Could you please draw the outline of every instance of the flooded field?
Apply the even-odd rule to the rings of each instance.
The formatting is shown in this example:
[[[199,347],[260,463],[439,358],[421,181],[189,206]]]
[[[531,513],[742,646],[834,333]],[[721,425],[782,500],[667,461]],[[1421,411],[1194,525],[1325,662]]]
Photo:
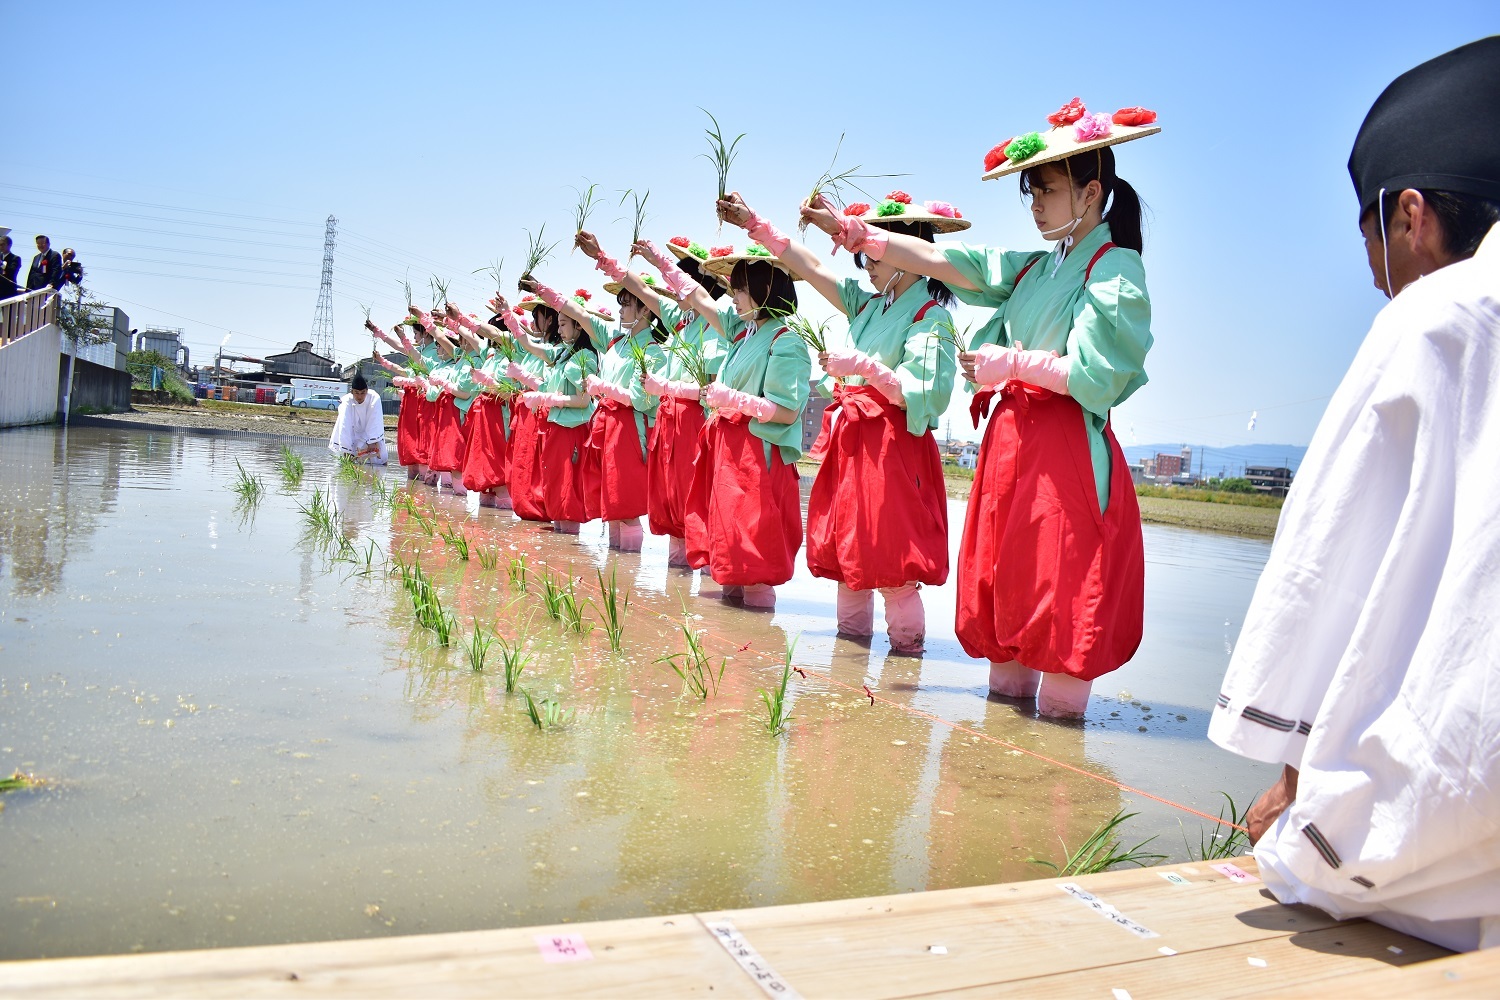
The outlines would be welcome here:
[[[1120,808],[1141,813],[1126,826],[1129,844],[1156,834],[1150,849],[1179,860],[1197,848],[1204,820],[1119,787],[1125,785],[1217,815],[1227,791],[1243,806],[1275,776],[1206,743],[1206,723],[1268,543],[1147,526],[1147,639],[1133,663],[1097,683],[1086,724],[1054,725],[985,697],[985,666],[965,658],[952,634],[953,586],[928,590],[929,644],[923,659],[890,656],[883,634],[867,645],[834,638],[833,585],[799,573],[773,616],[697,595],[698,575],[667,568],[665,540],[649,537],[642,555],[611,554],[597,527],[577,541],[418,487],[419,513],[388,503],[369,484],[341,481],[318,442],[288,442],[307,463],[300,486],[282,487],[279,440],[88,428],[0,432],[0,771],[43,775],[49,787],[4,795],[0,833],[0,958],[22,958],[407,934],[782,903],[969,885],[1049,875],[1027,858],[1059,859]],[[596,568],[632,592],[619,654],[599,627],[576,635],[544,614],[541,577],[549,569],[597,602]],[[497,645],[477,672],[462,649],[476,620],[532,652],[518,687],[559,703],[568,720],[541,731],[506,690]],[[729,658],[718,693],[700,701],[658,657],[681,651],[684,604],[713,658]],[[391,556],[421,567],[459,628],[449,649],[417,623]],[[774,686],[791,639],[797,638],[786,733],[769,735],[759,689]],[[308,535],[313,491],[331,495],[346,549]],[[237,460],[268,489],[252,510],[236,504]],[[524,554],[530,587],[518,593],[507,568]],[[466,533],[470,560],[438,533],[454,527]],[[397,496],[401,471],[390,469],[384,493]]]

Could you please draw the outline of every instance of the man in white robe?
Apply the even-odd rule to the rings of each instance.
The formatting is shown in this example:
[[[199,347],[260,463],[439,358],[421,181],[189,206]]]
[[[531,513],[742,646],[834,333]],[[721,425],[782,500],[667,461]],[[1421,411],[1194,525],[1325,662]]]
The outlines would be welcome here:
[[[1373,106],[1350,160],[1375,284],[1393,298],[1377,318],[1318,427],[1281,516],[1275,543],[1248,613],[1208,731],[1214,743],[1247,757],[1285,765],[1282,779],[1253,806],[1249,823],[1262,876],[1278,900],[1312,904],[1339,918],[1361,916],[1459,951],[1500,944],[1500,206],[1500,37],[1450,52],[1398,78]]]
[[[336,455],[345,455],[358,462],[374,465],[387,465],[388,455],[380,396],[369,389],[363,375],[357,373],[351,383],[351,391],[342,397],[327,448]]]

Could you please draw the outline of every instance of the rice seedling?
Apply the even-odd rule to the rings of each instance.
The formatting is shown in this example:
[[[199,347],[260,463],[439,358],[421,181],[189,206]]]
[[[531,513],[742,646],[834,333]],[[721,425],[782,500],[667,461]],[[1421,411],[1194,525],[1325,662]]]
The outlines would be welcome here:
[[[793,717],[789,713],[786,699],[789,680],[793,669],[792,660],[799,637],[795,637],[789,642],[784,656],[783,667],[778,684],[773,688],[757,689],[767,710],[767,716],[764,722],[767,732],[773,736],[779,735],[786,730],[789,723]]]
[[[607,581],[601,570],[596,570],[601,597],[600,609],[611,650],[615,652],[620,652],[623,633],[623,618],[628,609],[631,593],[627,589],[622,600],[619,594],[615,569],[612,565]]]
[[[1247,810],[1241,813],[1230,794],[1220,791],[1226,802],[1226,806],[1220,809],[1218,821],[1212,829],[1200,829],[1200,843],[1195,854],[1184,835],[1184,844],[1190,858],[1206,861],[1228,859],[1247,853],[1250,846],[1247,831],[1236,827],[1244,827]],[[1227,807],[1228,819],[1224,818]]]
[[[1126,813],[1122,809],[1096,829],[1078,849],[1068,853],[1061,864],[1037,858],[1028,858],[1027,862],[1051,869],[1055,876],[1064,877],[1098,873],[1120,866],[1146,867],[1166,860],[1166,855],[1147,853],[1142,850],[1156,837],[1151,837],[1129,848],[1123,848],[1123,840],[1118,834],[1120,827],[1138,813]],[[1065,853],[1068,846],[1062,842]]]
[[[556,728],[573,720],[576,712],[571,710],[564,712],[560,703],[553,698],[547,697],[536,700],[527,689],[519,689],[525,703],[523,710],[538,729],[544,730]]]
[[[339,534],[337,516],[328,496],[321,490],[315,488],[308,504],[297,504],[307,524],[307,532],[319,541],[330,542]]]
[[[339,481],[347,483],[364,483],[367,478],[364,468],[347,455],[341,454],[339,457],[335,477]]]
[[[589,218],[598,206],[600,199],[596,198],[597,184],[590,183],[586,189],[573,188],[578,197],[573,212],[573,217],[575,224],[575,233],[583,232]]]
[[[403,288],[404,299],[408,312],[414,303],[412,287],[409,277],[398,281]]]
[[[492,571],[497,568],[499,557],[499,550],[497,545],[484,545],[475,547],[475,554],[483,570]]]
[[[632,247],[641,240],[647,217],[645,213],[645,207],[649,197],[649,189],[643,193],[637,193],[628,188],[622,195],[620,202],[622,206],[627,198],[633,199],[632,231],[631,242]],[[627,257],[627,262],[631,258]]]
[[[583,633],[592,629],[592,625],[583,618],[584,609],[590,603],[587,599],[579,601],[576,591],[576,581],[570,574],[567,586],[560,591],[559,602],[560,619],[568,630],[577,633]]]
[[[450,524],[445,530],[439,533],[440,536],[449,547],[453,549],[461,561],[469,562],[471,554],[469,541],[464,533]]]
[[[264,495],[264,483],[259,477],[249,474],[243,467],[237,458],[235,462],[238,471],[237,476],[232,488],[239,498],[239,503],[247,507],[252,507],[258,504]]]
[[[823,353],[827,351],[828,331],[831,321],[825,320],[815,325],[809,320],[797,314],[786,314],[779,317],[788,331],[804,341],[814,353]]]
[[[299,486],[305,472],[303,460],[284,443],[281,447],[281,463],[279,467],[284,485],[289,488],[295,488]]]
[[[494,280],[497,290],[495,295],[503,297],[504,293],[504,289],[502,277],[504,262],[503,257],[497,261],[484,268],[478,269],[472,272],[472,275],[487,274]]]
[[[363,576],[369,576],[374,570],[376,557],[379,553],[375,540],[369,538],[367,548],[359,552],[359,563],[363,564],[359,572]]]
[[[509,563],[508,574],[512,591],[523,593],[528,592],[529,582],[529,571],[526,556],[522,554],[511,559]]]
[[[523,671],[532,662],[532,654],[525,649],[522,637],[527,630],[523,628],[515,640],[509,641],[497,633],[495,637],[501,658],[505,691],[509,694],[513,692]]]
[[[951,344],[958,353],[966,353],[969,349],[970,332],[973,324],[966,324],[963,330],[959,331],[953,321],[950,319],[939,322],[930,334],[932,338],[942,342]]]
[[[554,620],[562,620],[562,598],[565,590],[560,586],[552,573],[548,572],[542,576],[542,597],[544,610],[548,617]]]
[[[443,310],[449,300],[448,293],[450,282],[439,279],[435,274],[429,278],[429,285],[431,290],[433,303],[432,310],[434,316]]]
[[[717,665],[713,664],[704,647],[705,631],[692,629],[691,619],[685,615],[681,629],[685,644],[685,651],[658,658],[655,662],[667,664],[683,681],[683,694],[691,693],[700,700],[705,700],[711,694],[716,695],[727,664],[727,658],[721,657]]]
[[[491,644],[499,637],[494,632],[486,633],[476,620],[473,624],[473,630],[466,648],[466,653],[471,669],[475,672],[483,672]]]
[[[435,521],[425,516],[421,510],[415,507],[411,507],[411,517],[423,531],[425,535],[430,536],[434,535],[435,529]]]
[[[634,339],[627,341],[629,352],[637,370],[637,377],[643,381],[648,373],[649,361],[649,356],[643,345]]]
[[[440,597],[420,567],[416,565],[411,568],[407,587],[418,623],[423,627],[435,633],[441,645],[448,646],[458,626],[455,616],[444,609]]]
[[[529,230],[525,231],[528,241],[526,263],[522,273],[522,279],[531,276],[539,266],[549,259],[558,244],[556,241],[549,244],[544,242],[545,226],[544,223],[533,237]]]
[[[710,370],[709,362],[701,343],[678,337],[668,342],[665,349],[677,358],[683,369],[699,386],[706,386],[715,380]]]
[[[37,788],[43,787],[47,784],[46,780],[18,770],[8,777],[0,777],[0,793],[31,790]]]
[[[859,174],[861,167],[857,165],[847,170],[835,172],[845,133],[841,133],[834,155],[827,170],[816,180],[808,200],[808,204],[815,205],[820,194],[830,193],[835,201],[843,203],[842,190],[846,185],[854,188],[872,199],[853,181],[881,178],[893,178],[907,175],[894,173],[880,174]],[[802,220],[797,227],[805,233],[808,223]]]
[[[726,145],[720,125],[711,113],[700,107],[703,112],[710,117],[713,127],[704,131],[711,152],[700,155],[715,165],[718,183],[717,199],[721,200],[725,198],[728,190],[727,179],[729,169],[737,155],[737,145],[746,135],[742,133]]]

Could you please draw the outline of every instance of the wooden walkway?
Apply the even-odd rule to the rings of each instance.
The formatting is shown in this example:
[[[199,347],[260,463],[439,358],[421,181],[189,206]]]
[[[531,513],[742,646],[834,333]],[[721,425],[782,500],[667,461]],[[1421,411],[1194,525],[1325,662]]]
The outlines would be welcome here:
[[[1081,877],[766,908],[542,927],[222,950],[0,963],[0,996],[53,997],[383,996],[834,997],[994,996],[1131,998],[1248,996],[1345,997],[1500,997],[1500,950],[1459,956],[1364,921],[1339,923],[1310,908],[1277,905],[1256,881],[1237,881],[1202,862]],[[1253,878],[1256,865],[1247,857],[1234,863]]]

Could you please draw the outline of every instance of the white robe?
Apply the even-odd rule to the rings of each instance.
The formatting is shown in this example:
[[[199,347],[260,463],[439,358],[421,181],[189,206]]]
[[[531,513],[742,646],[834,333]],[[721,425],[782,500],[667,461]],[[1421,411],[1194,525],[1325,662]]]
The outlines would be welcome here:
[[[355,403],[352,392],[342,397],[327,448],[336,455],[349,455],[352,459],[365,445],[378,443],[378,454],[365,456],[358,460],[370,464],[387,465],[388,457],[380,396],[374,390],[367,390],[364,405]]]
[[[1225,749],[1262,761],[1289,764],[1301,771],[1296,800],[1254,849],[1266,882],[1281,901],[1310,903],[1339,918],[1362,916],[1461,951],[1500,943],[1500,226],[1494,227],[1474,258],[1441,269],[1407,287],[1380,312],[1314,435],[1285,507],[1210,724],[1209,737]]]

